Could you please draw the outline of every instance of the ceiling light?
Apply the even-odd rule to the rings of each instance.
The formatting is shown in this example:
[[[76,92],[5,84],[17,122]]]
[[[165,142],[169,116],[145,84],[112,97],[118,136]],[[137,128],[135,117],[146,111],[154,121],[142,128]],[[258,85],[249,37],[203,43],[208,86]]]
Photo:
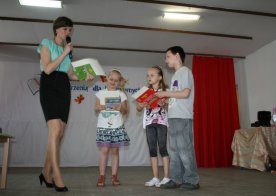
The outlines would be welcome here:
[[[19,0],[19,1],[21,5],[34,6],[45,7],[58,8],[62,8],[62,1],[48,0]]]
[[[181,13],[165,12],[163,17],[166,19],[170,19],[185,20],[193,20],[191,21],[199,20],[200,16],[199,15],[191,14]]]

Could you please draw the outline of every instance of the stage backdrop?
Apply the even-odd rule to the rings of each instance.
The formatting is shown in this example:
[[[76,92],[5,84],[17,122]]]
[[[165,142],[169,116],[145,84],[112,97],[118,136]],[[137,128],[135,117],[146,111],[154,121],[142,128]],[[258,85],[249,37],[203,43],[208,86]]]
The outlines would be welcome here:
[[[15,137],[11,144],[10,155],[10,166],[43,166],[47,142],[47,129],[39,100],[39,92],[35,93],[35,80],[29,80],[37,77],[40,72],[38,64],[32,63],[6,62],[0,62],[0,126],[4,132],[8,133]],[[97,117],[94,112],[95,94],[98,90],[105,88],[105,85],[99,81],[95,81],[91,83],[72,82],[72,94],[70,115],[61,150],[61,166],[94,166],[98,165],[98,149],[95,141]],[[142,86],[146,84],[146,67],[130,67],[102,66],[106,72],[113,68],[119,68],[128,81],[126,89],[130,107],[130,111],[129,116],[125,124],[127,132],[131,140],[130,146],[120,150],[120,166],[138,166],[149,165],[149,154],[144,131],[142,127],[142,113],[136,112],[135,103],[131,97],[132,93]],[[166,70],[165,73],[169,82],[172,74]],[[0,154],[2,154],[3,147],[0,145]],[[2,155],[0,159],[2,162]]]

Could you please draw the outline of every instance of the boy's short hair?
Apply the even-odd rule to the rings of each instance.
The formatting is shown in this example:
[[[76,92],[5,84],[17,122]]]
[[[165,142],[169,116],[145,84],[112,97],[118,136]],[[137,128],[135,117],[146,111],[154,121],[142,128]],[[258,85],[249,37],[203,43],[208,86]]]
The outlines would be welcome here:
[[[59,17],[56,19],[55,20],[53,23],[53,30],[55,36],[56,34],[56,29],[60,28],[61,27],[73,27],[73,21],[69,18],[64,16],[60,16],[62,17]]]
[[[176,55],[178,53],[179,54],[182,61],[182,63],[184,63],[186,55],[186,54],[183,48],[179,46],[175,46],[168,48],[166,51],[166,52],[171,51],[172,54]]]

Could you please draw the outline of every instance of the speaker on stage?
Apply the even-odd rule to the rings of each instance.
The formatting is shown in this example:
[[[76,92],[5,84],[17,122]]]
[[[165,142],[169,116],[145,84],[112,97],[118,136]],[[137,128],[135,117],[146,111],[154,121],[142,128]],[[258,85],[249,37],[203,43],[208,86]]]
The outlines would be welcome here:
[[[271,122],[270,124],[271,118],[271,112],[269,111],[258,111],[258,114],[257,115],[260,126],[269,127],[271,126]]]

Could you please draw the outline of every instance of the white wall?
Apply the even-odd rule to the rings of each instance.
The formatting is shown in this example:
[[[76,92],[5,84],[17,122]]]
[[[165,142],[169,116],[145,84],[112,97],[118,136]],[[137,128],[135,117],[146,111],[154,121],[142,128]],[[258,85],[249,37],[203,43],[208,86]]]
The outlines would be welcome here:
[[[240,61],[235,62],[235,76],[237,92],[238,101],[239,115],[240,123],[240,127],[249,127],[250,125],[249,115],[248,104],[247,82],[246,78],[245,69],[244,60],[240,60]]]
[[[255,52],[246,57],[246,59],[241,61],[237,62],[235,66],[236,81],[238,85],[239,91],[240,116],[241,124],[241,128],[249,127],[251,123],[257,121],[257,112],[263,110],[271,111],[276,105],[276,91],[275,87],[276,81],[276,40]]]

